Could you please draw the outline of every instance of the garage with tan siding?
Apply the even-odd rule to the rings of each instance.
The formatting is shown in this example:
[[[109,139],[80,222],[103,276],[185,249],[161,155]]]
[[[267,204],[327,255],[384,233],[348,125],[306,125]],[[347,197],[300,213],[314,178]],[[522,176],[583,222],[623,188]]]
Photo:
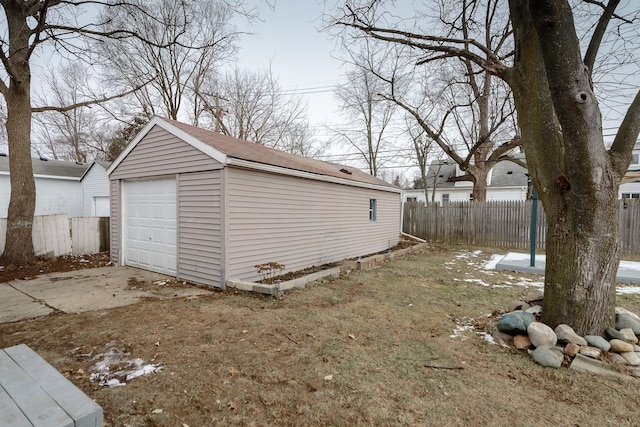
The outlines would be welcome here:
[[[261,279],[255,266],[269,261],[286,265],[283,273],[382,251],[397,244],[401,233],[401,189],[355,168],[300,157],[172,120],[154,117],[131,142],[108,170],[111,188],[111,256],[114,263],[159,271],[190,282],[223,288],[227,280],[255,281]]]

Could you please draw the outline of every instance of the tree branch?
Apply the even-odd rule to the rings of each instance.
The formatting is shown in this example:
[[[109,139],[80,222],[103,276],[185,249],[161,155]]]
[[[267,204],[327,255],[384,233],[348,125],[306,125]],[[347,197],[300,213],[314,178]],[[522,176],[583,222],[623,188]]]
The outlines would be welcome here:
[[[629,165],[631,160],[629,156],[623,156],[624,153],[629,153],[637,140],[640,130],[640,90],[636,95],[632,103],[628,109],[616,135],[613,144],[609,150],[609,154],[615,171],[620,178],[624,175]]]
[[[603,13],[600,18],[591,39],[586,53],[584,59],[584,64],[588,67],[590,74],[592,74],[597,54],[608,25],[612,17],[615,10],[621,0],[610,0],[604,9]]]
[[[132,89],[126,92],[115,95],[110,96],[99,99],[90,100],[69,105],[65,106],[51,106],[33,107],[32,110],[33,113],[40,113],[50,111],[61,112],[61,113],[79,108],[84,107],[100,104],[110,101],[114,99],[120,98],[135,92],[145,86],[150,82],[146,82],[146,83],[142,85]]]

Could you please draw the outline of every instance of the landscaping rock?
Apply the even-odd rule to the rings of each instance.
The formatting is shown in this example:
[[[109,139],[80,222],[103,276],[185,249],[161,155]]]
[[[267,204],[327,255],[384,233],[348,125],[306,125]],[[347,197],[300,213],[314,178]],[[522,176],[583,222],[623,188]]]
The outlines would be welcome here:
[[[538,347],[530,354],[535,362],[544,367],[558,368],[562,365],[563,357],[554,351],[549,347]]]
[[[581,346],[579,352],[579,354],[581,354],[587,357],[593,358],[595,359],[599,358],[601,354],[601,350],[600,349],[596,347],[586,346]]]
[[[636,366],[640,366],[640,358],[637,353],[633,352],[621,352],[623,353],[619,353],[627,362],[629,365]]]
[[[624,341],[624,335],[620,333],[617,329],[611,328],[610,327],[605,330],[606,336],[610,339],[618,339]]]
[[[577,344],[573,343],[568,343],[564,348],[564,354],[568,356],[572,357],[579,353],[581,346]]]
[[[520,334],[513,337],[513,344],[516,349],[519,350],[528,350],[532,345],[532,344],[528,336]]]
[[[557,341],[557,337],[553,330],[545,324],[540,322],[533,322],[528,325],[527,331],[529,338],[530,342],[536,347],[542,347],[544,346],[551,347],[555,345]]]
[[[627,328],[631,328],[636,335],[640,335],[640,320],[637,319],[629,314],[616,314],[615,329],[619,330]]]
[[[526,309],[530,307],[530,305],[523,301],[515,300],[510,303],[507,311],[510,312],[517,311],[515,310],[520,310],[524,311]]]
[[[621,365],[628,365],[628,364],[625,358],[620,355],[621,354],[610,352],[612,353],[608,353],[608,358],[610,362],[615,363]]]
[[[606,375],[624,379],[633,379],[629,375],[616,371],[612,367],[608,367],[601,361],[589,358],[582,355],[578,354],[573,360],[570,366],[571,369],[581,372],[586,372],[601,375]]]
[[[542,307],[539,305],[535,305],[530,307],[525,310],[524,311],[528,313],[536,314],[540,314],[542,311]]]
[[[624,328],[619,331],[619,333],[624,337],[623,341],[634,344],[638,343],[638,339],[637,337],[631,328]]]
[[[588,335],[584,337],[587,342],[589,346],[595,347],[603,351],[609,351],[611,347],[608,341],[602,337],[600,336]]]
[[[529,325],[536,320],[533,314],[520,311],[513,312],[504,314],[497,323],[497,327],[499,331],[514,335],[521,334],[525,334]]]
[[[555,333],[559,342],[570,343],[575,343],[579,345],[584,345],[584,346],[588,345],[587,341],[582,337],[577,334],[570,326],[565,324],[561,324],[556,327]]]
[[[611,347],[610,351],[617,353],[633,352],[633,345],[624,341],[617,339],[613,339],[609,341]]]
[[[639,321],[640,321],[640,316],[624,308],[620,307],[616,307],[615,310],[615,314],[625,314],[630,316],[634,318]]]
[[[540,305],[542,304],[543,296],[543,291],[541,290],[534,290],[526,295],[524,299],[524,301],[531,305],[532,306],[536,305]]]

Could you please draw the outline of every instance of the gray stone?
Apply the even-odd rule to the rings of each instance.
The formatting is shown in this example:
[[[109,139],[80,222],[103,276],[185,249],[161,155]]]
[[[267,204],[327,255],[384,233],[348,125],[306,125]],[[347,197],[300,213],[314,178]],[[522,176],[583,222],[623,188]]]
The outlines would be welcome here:
[[[619,331],[619,333],[624,337],[623,341],[631,343],[634,344],[638,343],[638,339],[637,337],[631,328],[624,328]]]
[[[539,305],[535,305],[530,307],[525,310],[524,311],[528,313],[536,314],[540,314],[542,311],[542,307]]]
[[[601,361],[589,358],[579,354],[573,359],[570,368],[579,372],[585,372],[594,374],[611,376],[624,379],[633,379],[628,375],[617,371],[611,367],[607,367]]]
[[[625,352],[619,353],[627,362],[629,365],[636,366],[640,366],[640,357],[638,357],[638,354],[632,351],[633,352]]]
[[[613,339],[609,341],[611,347],[610,351],[617,353],[632,352],[633,352],[633,345],[624,341],[617,339]]]
[[[524,301],[526,302],[532,306],[537,305],[541,305],[543,297],[543,291],[541,290],[533,290],[525,296]]]
[[[587,341],[582,337],[577,334],[569,325],[561,324],[556,327],[555,332],[559,342],[569,343],[572,342],[582,346],[588,345]]]
[[[556,335],[552,329],[544,323],[538,322],[533,322],[528,325],[527,332],[530,340],[532,344],[536,347],[542,347],[544,346],[551,347],[555,345],[557,341]]]
[[[535,362],[544,367],[559,368],[564,360],[562,356],[548,347],[538,347],[530,354]]]
[[[589,346],[595,347],[603,351],[609,351],[611,347],[608,341],[602,337],[600,336],[590,335],[588,335],[584,337],[587,342]]]
[[[516,312],[506,313],[501,317],[496,326],[500,331],[514,335],[526,333],[528,325],[536,320],[533,314],[520,311],[514,311]]]
[[[620,333],[617,329],[611,328],[610,327],[605,330],[606,336],[610,338],[611,339],[618,339],[624,341],[624,335]]]
[[[525,309],[530,307],[530,305],[523,301],[515,300],[509,304],[507,312],[512,312],[517,310],[521,310],[524,311]]]
[[[610,362],[621,365],[628,365],[626,359],[619,354],[617,353],[610,352],[609,354],[608,352],[608,358]]]
[[[627,328],[631,328],[636,335],[640,335],[640,321],[629,314],[616,314],[616,321],[615,328],[619,330]]]
[[[593,358],[595,359],[599,358],[601,354],[601,350],[600,349],[596,347],[586,346],[581,346],[579,352],[581,354],[587,357]]]
[[[640,316],[622,307],[615,307],[615,314],[626,314],[640,321]]]

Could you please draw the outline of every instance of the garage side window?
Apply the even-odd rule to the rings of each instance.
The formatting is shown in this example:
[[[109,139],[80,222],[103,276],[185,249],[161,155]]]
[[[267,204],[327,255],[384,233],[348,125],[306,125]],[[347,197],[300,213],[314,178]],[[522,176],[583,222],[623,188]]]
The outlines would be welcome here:
[[[369,199],[369,218],[371,222],[375,222],[377,218],[377,199]]]

